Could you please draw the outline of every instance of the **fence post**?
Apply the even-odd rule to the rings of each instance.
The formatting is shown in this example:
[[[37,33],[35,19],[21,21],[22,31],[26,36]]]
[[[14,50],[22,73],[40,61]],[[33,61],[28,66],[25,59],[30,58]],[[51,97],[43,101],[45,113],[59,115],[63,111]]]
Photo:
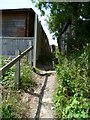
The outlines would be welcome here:
[[[34,29],[34,40],[33,44],[34,48],[33,53],[33,66],[35,69],[36,65],[36,55],[37,43],[37,28],[38,22],[38,18],[37,14],[35,14],[35,18]]]
[[[33,48],[31,51],[31,60],[33,66]],[[33,42],[34,38],[31,42],[31,46],[33,47]]]
[[[31,67],[32,65],[32,49],[28,54],[28,61]],[[29,47],[33,46],[32,45],[32,41],[30,39],[29,43]]]
[[[18,61],[15,65],[15,76],[16,88],[18,89],[19,88],[20,76],[20,60],[18,60]],[[16,56],[20,55],[20,50],[16,50],[15,53]]]

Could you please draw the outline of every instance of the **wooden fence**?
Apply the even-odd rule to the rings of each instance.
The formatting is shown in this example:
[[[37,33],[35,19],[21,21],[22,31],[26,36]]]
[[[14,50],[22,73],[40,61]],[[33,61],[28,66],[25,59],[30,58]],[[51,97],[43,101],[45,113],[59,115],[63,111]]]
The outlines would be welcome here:
[[[20,53],[20,50],[16,50],[16,52],[15,52],[17,56],[11,61],[7,64],[1,68],[0,69],[0,76],[2,76],[8,69],[9,71],[9,67],[10,69],[15,63],[15,79],[17,87],[18,89],[20,77],[20,60],[24,55],[28,54],[28,60],[31,65],[32,65],[32,52],[33,46],[32,45],[32,41],[30,41],[29,44],[30,47],[24,51],[25,52]]]
[[[26,50],[28,47],[29,49],[29,41],[34,41],[34,37],[0,37],[0,53],[1,51],[0,55],[2,55],[8,57],[15,57],[15,50],[20,49],[21,51],[22,52]]]

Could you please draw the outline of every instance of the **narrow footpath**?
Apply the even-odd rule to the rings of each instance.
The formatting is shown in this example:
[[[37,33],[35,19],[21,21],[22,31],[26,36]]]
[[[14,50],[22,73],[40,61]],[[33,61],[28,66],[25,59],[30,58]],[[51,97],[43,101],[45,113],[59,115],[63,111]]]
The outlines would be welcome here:
[[[29,107],[28,114],[27,113],[28,118],[38,118],[36,119],[43,118],[55,118],[55,112],[54,107],[55,109],[53,102],[53,97],[56,86],[56,71],[52,70],[44,70],[46,69],[42,70],[41,68],[40,73],[41,74],[38,74],[34,72],[33,75],[34,78],[37,83],[37,88],[33,89],[32,90],[32,91],[26,93],[25,99],[28,99],[28,103]],[[45,67],[47,68],[46,65]]]

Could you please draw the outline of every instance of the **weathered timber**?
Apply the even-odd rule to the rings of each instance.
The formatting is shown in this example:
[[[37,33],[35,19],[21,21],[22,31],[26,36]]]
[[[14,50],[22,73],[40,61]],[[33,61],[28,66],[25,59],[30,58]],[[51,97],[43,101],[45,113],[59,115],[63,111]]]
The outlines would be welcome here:
[[[35,39],[32,37],[0,37],[0,47],[1,45],[0,50],[0,55],[7,57],[15,57],[15,50],[21,50],[21,52],[22,52],[28,48],[29,48],[29,41],[33,41]]]
[[[23,40],[21,39],[28,40],[33,40],[33,37],[4,37],[0,36],[0,39],[9,39],[13,40],[11,39],[16,40]]]
[[[20,76],[20,58],[17,63],[15,65],[15,78],[16,88],[19,88]],[[20,55],[20,50],[16,50],[15,52],[16,56]]]
[[[35,18],[34,29],[35,33],[34,31],[34,40],[33,44],[34,44],[33,57],[33,66],[35,69],[36,65],[36,54],[37,42],[37,30],[38,18],[36,14],[35,13]]]
[[[1,68],[0,69],[0,77],[2,75],[11,67],[19,60],[31,50],[33,49],[33,47],[29,47],[29,48],[25,50],[25,51],[20,54],[22,55],[19,55],[7,64]]]
[[[30,65],[31,67],[32,65],[32,60],[33,54],[32,56],[33,52],[34,51],[30,51],[28,54],[28,62]],[[33,45],[32,41],[29,41],[29,46],[33,46]]]

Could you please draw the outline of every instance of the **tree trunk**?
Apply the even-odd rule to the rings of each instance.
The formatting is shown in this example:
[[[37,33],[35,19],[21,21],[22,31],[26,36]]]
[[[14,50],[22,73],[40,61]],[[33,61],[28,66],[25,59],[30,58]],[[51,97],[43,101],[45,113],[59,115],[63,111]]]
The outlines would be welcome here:
[[[59,52],[61,52],[60,43],[60,38],[58,36],[57,40],[58,48],[59,48]]]
[[[88,75],[90,78],[90,43],[88,43]]]

